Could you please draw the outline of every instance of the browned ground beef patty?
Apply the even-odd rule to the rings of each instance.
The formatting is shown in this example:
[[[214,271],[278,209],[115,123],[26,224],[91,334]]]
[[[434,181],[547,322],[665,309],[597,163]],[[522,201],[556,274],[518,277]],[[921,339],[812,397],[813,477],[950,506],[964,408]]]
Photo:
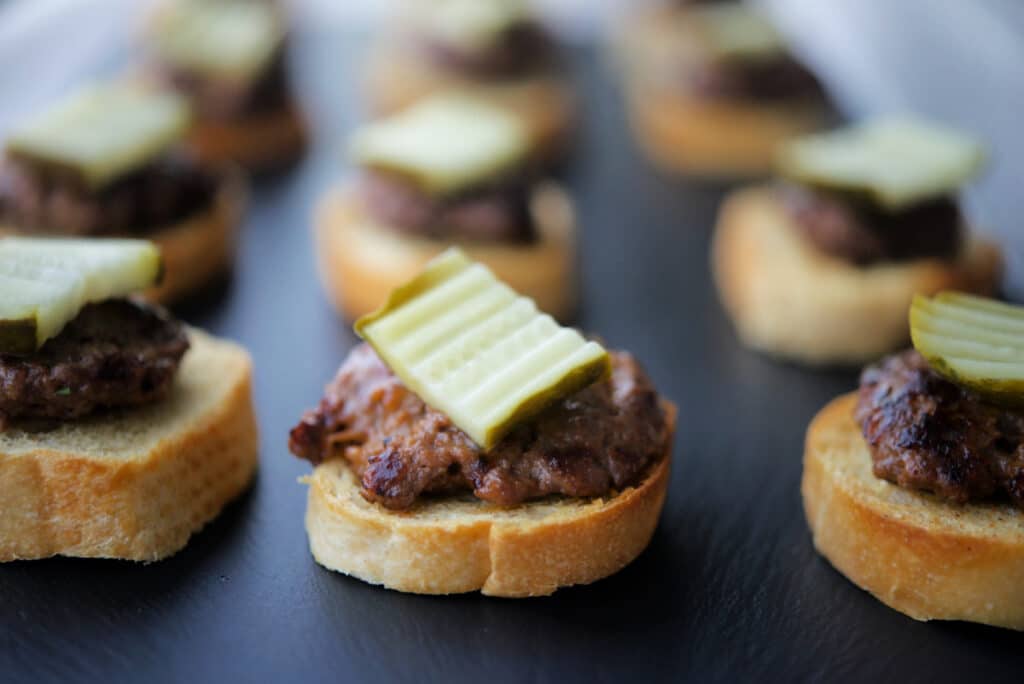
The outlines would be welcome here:
[[[526,177],[514,177],[500,180],[446,197],[432,197],[406,181],[386,173],[368,171],[361,177],[359,189],[365,210],[383,226],[409,235],[437,239],[518,244],[533,242],[536,238],[536,230],[529,206],[531,185]]]
[[[155,65],[156,76],[166,84],[189,98],[199,118],[228,122],[242,118],[280,111],[289,105],[291,96],[287,69],[286,46],[283,42],[260,74],[254,78],[243,80],[207,74],[165,63]]]
[[[216,178],[183,155],[168,155],[97,190],[89,189],[70,174],[40,168],[28,162],[9,158],[0,163],[0,223],[28,232],[63,235],[145,235],[193,217],[211,208],[217,186]]]
[[[506,29],[487,50],[471,51],[428,37],[421,37],[420,44],[425,57],[441,67],[468,77],[483,80],[498,80],[523,78],[552,67],[555,61],[556,51],[553,39],[541,26],[533,22],[526,22]]]
[[[891,212],[878,208],[867,200],[793,183],[788,183],[777,186],[777,194],[799,230],[811,243],[824,252],[859,265],[865,265],[885,261],[901,261],[929,257],[953,259],[961,247],[964,232],[962,216],[955,200],[950,197],[937,198],[901,211]]]
[[[907,351],[887,358],[863,371],[855,415],[872,454],[875,475],[903,487],[924,490],[958,503],[1008,497],[1019,507],[1024,508],[1024,414],[988,403],[974,393],[938,375],[916,351]]]
[[[167,395],[181,359],[189,346],[183,327],[162,309],[125,300],[108,300],[101,303],[89,305],[55,337],[50,339],[34,354],[26,356],[0,355],[0,424],[12,418],[39,418],[74,419],[103,409],[140,405],[156,401]]]
[[[803,101],[824,103],[828,98],[820,82],[811,71],[788,55],[780,55],[774,58],[749,60],[709,60],[696,65],[688,64],[683,68],[681,84],[688,91],[702,98],[735,102],[766,103]]]
[[[290,451],[314,463],[343,456],[362,481],[363,497],[393,509],[409,508],[421,494],[449,494],[471,491],[478,498],[505,506],[553,494],[580,497],[598,496],[637,483],[657,459],[664,458],[669,431],[657,392],[633,356],[613,351],[613,372],[611,380],[595,384],[560,402],[531,422],[516,428],[491,450],[484,452],[443,414],[429,407],[399,381],[368,345],[360,345],[350,353],[317,409],[308,412],[290,434]]]

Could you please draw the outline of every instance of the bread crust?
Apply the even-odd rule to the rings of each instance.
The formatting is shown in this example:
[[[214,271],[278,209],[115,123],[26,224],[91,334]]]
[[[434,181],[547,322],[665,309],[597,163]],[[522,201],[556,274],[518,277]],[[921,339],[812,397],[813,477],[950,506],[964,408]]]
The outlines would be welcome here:
[[[238,233],[242,220],[247,197],[246,181],[235,168],[226,167],[220,185],[209,208],[193,217],[172,226],[144,236],[154,242],[160,249],[164,267],[164,277],[160,283],[143,294],[147,300],[164,304],[173,303],[200,290],[212,280],[230,269],[234,261]]]
[[[647,84],[627,84],[628,113],[635,138],[647,157],[657,166],[667,171],[712,177],[746,177],[764,174],[771,169],[775,153],[779,145],[793,138],[820,129],[828,120],[827,110],[819,104],[799,103],[783,105],[753,104],[719,101],[673,92]]]
[[[561,587],[594,582],[617,572],[634,560],[650,542],[661,512],[669,481],[675,406],[663,400],[671,430],[665,454],[641,483],[607,498],[552,500],[504,508],[466,497],[421,502],[409,511],[392,511],[362,499],[357,479],[340,458],[319,465],[310,477],[306,525],[313,557],[324,567],[402,592],[426,594],[451,594],[478,591],[489,596],[520,597],[549,595]]]
[[[576,106],[574,93],[566,78],[558,71],[518,80],[489,82],[470,79],[437,67],[409,47],[410,38],[402,33],[383,38],[371,53],[367,66],[365,90],[371,112],[379,116],[396,112],[429,95],[453,91],[465,92],[496,104],[514,113],[520,118],[530,135],[533,158],[545,162],[554,162],[564,155],[570,146]]]
[[[325,195],[317,210],[314,225],[318,267],[324,289],[337,310],[350,319],[369,313],[383,304],[391,291],[420,272],[426,263],[447,248],[446,242],[409,237],[373,224],[361,210],[351,182]],[[538,187],[531,199],[531,207],[539,234],[539,242],[527,245],[467,243],[460,245],[471,258],[487,265],[516,291],[534,299],[540,309],[562,320],[569,319],[576,308],[575,241],[576,227],[571,203],[565,192],[552,183]]]
[[[814,100],[778,103],[727,101],[686,93],[685,78],[669,67],[693,58],[688,52],[699,52],[701,29],[693,24],[689,7],[677,5],[654,5],[637,10],[612,30],[612,59],[623,80],[628,112],[635,139],[645,154],[656,166],[671,172],[722,178],[761,175],[770,170],[776,148],[788,139],[819,129],[828,123],[831,116],[828,104]]]
[[[227,163],[236,163],[249,172],[257,173],[270,171],[287,166],[301,156],[307,146],[307,130],[304,117],[296,104],[291,100],[279,111],[256,114],[229,121],[219,121],[206,119],[195,122],[189,131],[187,143],[202,163],[208,165],[221,165]]]
[[[712,269],[722,304],[730,315],[742,340],[749,346],[774,355],[811,364],[857,364],[870,361],[909,342],[908,310],[914,293],[931,294],[948,288],[989,295],[998,288],[1003,264],[998,246],[978,238],[971,238],[955,262],[933,259],[859,267],[821,252],[800,235],[776,197],[767,187],[753,187],[733,192],[722,204],[712,246]]]
[[[251,361],[246,351],[234,344],[191,330],[192,347],[184,359],[169,398],[152,405],[61,424],[50,431],[30,432],[15,426],[0,434],[0,561],[43,558],[55,555],[153,561],[168,557],[184,547],[192,534],[218,515],[223,507],[248,487],[257,466],[257,426],[251,398]]]
[[[942,501],[930,495],[903,489],[873,476],[869,450],[853,417],[856,394],[847,394],[829,403],[813,420],[807,432],[802,487],[804,506],[816,549],[842,574],[889,606],[918,620],[963,620],[1024,631],[1024,521],[1024,513],[1009,504],[972,504],[963,506]]]

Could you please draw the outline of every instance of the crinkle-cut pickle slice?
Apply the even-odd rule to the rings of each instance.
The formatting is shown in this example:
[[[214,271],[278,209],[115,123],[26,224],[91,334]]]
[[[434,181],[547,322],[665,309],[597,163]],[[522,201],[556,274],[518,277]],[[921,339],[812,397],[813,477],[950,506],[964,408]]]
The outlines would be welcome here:
[[[949,292],[943,292],[931,299],[919,295],[915,297],[910,310],[911,335],[915,347],[937,372],[995,401],[1017,407],[1024,405],[1024,308],[971,295]]]
[[[688,9],[712,53],[717,59],[728,60],[747,60],[770,59],[784,52],[786,48],[783,39],[774,26],[755,10],[739,3],[722,3],[718,4],[696,5]]]
[[[393,174],[406,179],[428,194],[445,195],[486,182],[521,164],[529,152],[527,132],[519,119],[501,108],[462,94],[445,94],[428,98],[396,115],[364,126],[351,138],[350,151],[355,161],[363,166]]]
[[[148,241],[121,239],[65,239],[8,237],[0,239],[0,353],[30,354],[61,330],[86,304],[116,297],[122,297],[155,284],[161,276],[161,259],[157,247]]]
[[[13,157],[75,175],[89,188],[96,189],[148,163],[183,136],[190,118],[187,102],[177,94],[156,91],[132,83],[110,83],[85,88],[54,106],[11,135],[7,143],[7,151]]]
[[[416,278],[396,289],[382,308],[356,321],[355,332],[368,341],[399,378],[426,403],[445,414],[485,450],[492,447],[515,426],[532,418],[550,405],[609,375],[611,362],[603,346],[585,339],[575,330],[558,325],[549,315],[539,312],[532,300],[517,294],[484,266],[470,260],[462,251],[453,247],[431,262]]]
[[[153,48],[166,61],[177,66],[218,77],[249,79],[259,74],[269,62],[284,37],[284,28],[276,10],[271,3],[246,0],[177,0],[163,5],[156,14],[150,36]]]
[[[928,200],[954,193],[978,172],[984,160],[984,149],[973,139],[952,130],[907,118],[881,119],[831,132],[807,136],[788,143],[780,151],[777,162],[781,174],[797,181],[813,186],[867,196],[884,209],[898,211]]]

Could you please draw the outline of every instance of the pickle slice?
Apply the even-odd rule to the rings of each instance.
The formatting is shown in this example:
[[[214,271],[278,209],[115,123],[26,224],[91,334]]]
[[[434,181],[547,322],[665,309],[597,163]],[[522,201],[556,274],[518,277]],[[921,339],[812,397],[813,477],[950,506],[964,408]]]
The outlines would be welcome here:
[[[911,333],[914,346],[937,372],[996,401],[1015,406],[1024,405],[1024,308],[962,293],[944,292],[931,299],[919,295],[914,298],[910,313]]]
[[[879,120],[833,132],[809,136],[793,141],[782,148],[778,160],[779,171],[785,176],[810,185],[866,195],[886,210],[897,211],[926,200],[954,193],[978,172],[984,160],[984,150],[975,140],[952,130],[907,118]]]
[[[429,194],[447,194],[484,182],[521,163],[528,153],[527,135],[520,121],[504,110],[467,96],[447,94],[429,98],[394,116],[368,125],[356,132],[351,141],[351,152],[356,162],[365,166],[405,177]]]
[[[773,58],[787,50],[784,41],[773,25],[753,9],[739,3],[730,2],[695,6],[689,9],[690,14],[713,57],[720,59],[750,61]]]
[[[8,154],[35,164],[74,174],[92,190],[101,187],[131,171],[145,165],[181,138],[188,124],[189,112],[185,100],[175,94],[154,92],[136,84],[119,83],[89,87],[64,100],[12,135],[7,143]]]
[[[419,22],[430,36],[444,44],[471,51],[483,50],[494,43],[503,33],[528,20],[530,16],[528,3],[523,0],[436,0],[420,8]]]
[[[356,333],[368,341],[400,379],[425,402],[445,414],[485,450],[495,445],[507,432],[559,400],[610,374],[609,354],[598,343],[586,340],[575,330],[559,326],[549,315],[539,312],[532,300],[517,294],[484,266],[470,260],[462,251],[453,247],[431,262],[420,275],[394,291],[383,308],[359,319],[355,325]]]
[[[157,248],[150,242],[138,240],[76,240],[19,238],[0,238],[0,340],[0,353],[29,354],[57,333],[88,303],[126,295],[155,284],[160,277],[161,261]]]
[[[235,79],[250,79],[260,74],[269,63],[284,37],[284,27],[272,3],[247,0],[178,0],[164,4],[155,15],[150,35],[152,47],[165,62],[190,71]]]

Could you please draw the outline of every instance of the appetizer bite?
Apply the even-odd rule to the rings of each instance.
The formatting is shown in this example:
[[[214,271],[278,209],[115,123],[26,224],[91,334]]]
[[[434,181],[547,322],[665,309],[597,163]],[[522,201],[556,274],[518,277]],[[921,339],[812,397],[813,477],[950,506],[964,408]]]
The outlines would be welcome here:
[[[560,587],[593,582],[621,570],[647,546],[659,518],[668,482],[676,407],[660,396],[636,360],[627,352],[610,352],[557,323],[456,248],[433,260],[422,273],[396,290],[381,309],[357,321],[356,332],[368,342],[351,351],[317,408],[306,413],[290,435],[290,451],[314,464],[306,520],[312,554],[325,567],[400,591],[434,594],[472,592],[513,597],[550,594]]]
[[[746,345],[775,355],[812,364],[865,363],[908,342],[906,312],[914,293],[931,294],[946,288],[985,294],[995,292],[1001,276],[1001,254],[995,245],[969,234],[956,199],[957,191],[976,174],[983,157],[980,145],[956,132],[909,119],[889,119],[798,140],[782,148],[778,178],[773,184],[737,190],[722,203],[712,249],[712,267],[722,302]]]
[[[152,71],[159,81],[189,98],[196,113],[189,132],[189,143],[200,160],[209,163],[236,162],[249,171],[258,172],[280,168],[296,160],[305,149],[307,126],[290,90],[286,62],[288,35],[286,20],[277,4],[268,0],[168,0],[161,3],[151,17],[146,36]]]
[[[251,482],[257,463],[257,431],[251,399],[251,362],[244,349],[182,325],[159,307],[128,298],[129,293],[153,287],[163,271],[157,247],[146,241],[99,239],[82,240],[0,237],[0,561],[43,558],[55,555],[153,561],[172,555]]]
[[[1024,309],[959,293],[941,293],[933,299],[915,297],[910,315],[915,349],[892,355],[862,372],[859,391],[834,400],[818,414],[808,429],[802,488],[804,505],[816,548],[844,575],[887,605],[918,620],[965,620],[1024,631],[1024,397]]]
[[[482,261],[519,291],[536,300],[541,308],[563,318],[572,315],[576,301],[573,209],[566,194],[552,182],[538,182],[527,161],[528,145],[521,123],[503,110],[459,94],[432,97],[393,117],[369,124],[353,135],[350,153],[360,168],[359,176],[328,194],[319,207],[316,220],[318,260],[325,289],[339,311],[353,319],[382,305],[390,291],[416,274],[450,243],[459,243],[475,259]]]
[[[136,84],[110,83],[81,89],[13,132],[7,141],[5,158],[0,163],[0,234],[68,236],[125,236],[149,238],[159,246],[168,276],[147,290],[147,298],[167,303],[200,289],[233,263],[236,228],[240,221],[245,187],[236,174],[205,168],[179,146],[190,119],[187,103],[177,95],[153,92]]]
[[[556,40],[532,15],[527,0],[421,0],[404,3],[405,11],[395,18],[395,28],[382,37],[372,53],[368,67],[367,92],[371,108],[376,114],[391,114],[438,92],[462,91],[502,107],[520,119],[529,137],[531,157],[545,162],[557,160],[568,147],[574,116],[574,94],[565,74]]]
[[[769,171],[777,145],[793,137],[823,127],[832,116],[827,97],[816,77],[792,56],[775,28],[753,9],[738,2],[690,3],[675,2],[644,9],[629,21],[619,37],[617,49],[632,126],[640,146],[653,162],[668,170],[713,176],[754,175]]]

